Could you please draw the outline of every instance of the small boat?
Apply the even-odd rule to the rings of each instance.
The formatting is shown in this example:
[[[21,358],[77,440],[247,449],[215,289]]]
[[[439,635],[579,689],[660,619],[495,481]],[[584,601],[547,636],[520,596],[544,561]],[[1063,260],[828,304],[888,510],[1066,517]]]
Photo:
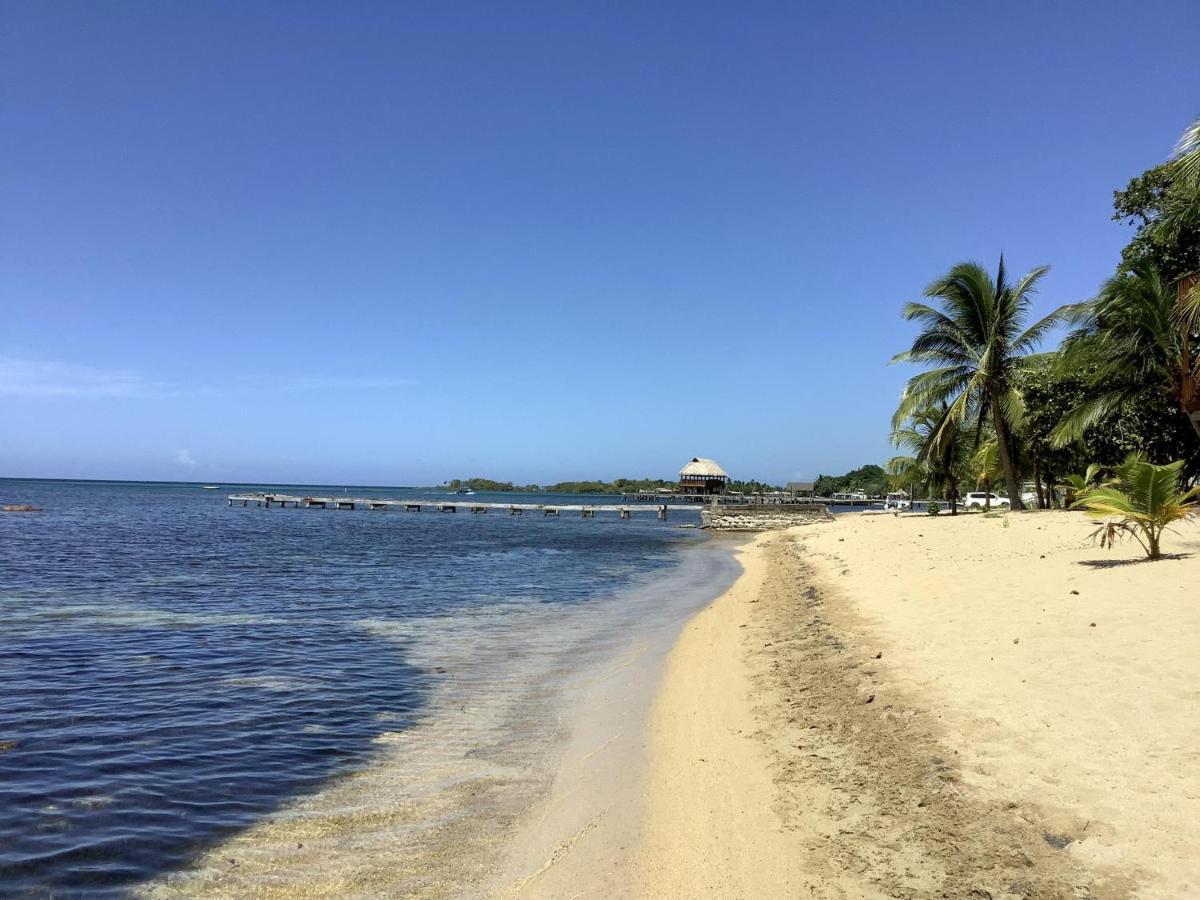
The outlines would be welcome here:
[[[472,495],[475,493],[471,488],[462,488],[458,489],[453,493],[460,495]]]
[[[215,485],[204,485],[201,489],[210,490],[219,490],[221,486]]]
[[[864,491],[860,490],[852,491],[834,493],[831,499],[835,502],[848,502],[852,503],[868,501],[868,498]]]

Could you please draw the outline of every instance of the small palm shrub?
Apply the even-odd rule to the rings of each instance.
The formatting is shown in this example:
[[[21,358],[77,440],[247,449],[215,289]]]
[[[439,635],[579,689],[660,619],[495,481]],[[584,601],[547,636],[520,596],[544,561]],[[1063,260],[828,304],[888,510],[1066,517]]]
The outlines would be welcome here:
[[[927,506],[927,514],[933,516],[939,515],[941,510],[941,506],[939,503],[930,501]]]
[[[1084,475],[1074,474],[1066,476],[1063,483],[1066,490],[1066,503],[1068,507],[1072,506],[1101,481],[1104,468],[1098,464],[1092,463],[1088,467]]]
[[[1142,547],[1151,560],[1161,558],[1161,537],[1170,526],[1200,513],[1196,500],[1200,495],[1200,485],[1182,492],[1178,486],[1178,474],[1183,465],[1182,460],[1166,465],[1155,465],[1144,460],[1137,454],[1131,454],[1116,470],[1115,478],[1087,491],[1072,504],[1072,508],[1080,508],[1095,516],[1103,516],[1092,536],[1102,547],[1111,548],[1121,537],[1132,536]]]

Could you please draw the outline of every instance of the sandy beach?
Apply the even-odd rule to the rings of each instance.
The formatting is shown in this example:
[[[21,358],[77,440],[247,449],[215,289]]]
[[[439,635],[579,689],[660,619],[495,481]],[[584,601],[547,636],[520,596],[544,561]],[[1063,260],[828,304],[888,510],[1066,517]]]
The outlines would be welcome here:
[[[833,522],[761,535],[741,553],[746,572],[732,590],[692,620],[671,654],[650,721],[644,823],[629,894],[650,897],[1185,897],[1200,894],[1200,714],[1200,604],[1200,525],[1185,525],[1164,544],[1177,558],[1141,563],[1135,543],[1108,552],[1090,544],[1085,516],[1058,512],[948,517],[849,515]]]

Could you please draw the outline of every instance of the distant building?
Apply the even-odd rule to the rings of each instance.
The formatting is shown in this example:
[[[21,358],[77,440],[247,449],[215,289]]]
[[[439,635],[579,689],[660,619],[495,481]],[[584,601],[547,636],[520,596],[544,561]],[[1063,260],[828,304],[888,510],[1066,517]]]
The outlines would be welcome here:
[[[709,495],[717,495],[725,493],[729,477],[715,460],[697,457],[693,459],[679,471],[679,488],[682,493]]]
[[[815,482],[789,482],[786,489],[788,493],[799,496],[806,495],[812,497],[815,492]]]

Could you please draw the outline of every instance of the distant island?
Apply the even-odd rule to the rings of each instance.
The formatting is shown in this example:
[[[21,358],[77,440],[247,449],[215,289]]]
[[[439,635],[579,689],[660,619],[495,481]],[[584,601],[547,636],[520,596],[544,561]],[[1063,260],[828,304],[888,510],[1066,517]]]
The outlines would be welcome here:
[[[675,482],[658,479],[637,479],[619,478],[610,482],[599,480],[567,481],[546,485],[533,484],[519,485],[509,481],[499,481],[481,477],[474,477],[465,479],[453,479],[439,486],[447,490],[454,491],[465,489],[479,491],[574,494],[615,494],[653,491],[663,488],[676,488]]]
[[[448,480],[437,488],[454,492],[465,489],[477,491],[565,494],[611,494],[644,493],[677,489],[677,482],[663,479],[648,479],[618,478],[612,481],[597,480],[565,481],[547,485],[531,484],[522,485],[480,477]],[[834,492],[861,490],[870,496],[883,495],[890,489],[887,475],[881,466],[868,464],[840,476],[820,475],[815,482],[816,493],[821,496],[831,496]],[[747,481],[730,480],[726,488],[730,493],[757,494],[784,491],[784,487],[752,479]]]

